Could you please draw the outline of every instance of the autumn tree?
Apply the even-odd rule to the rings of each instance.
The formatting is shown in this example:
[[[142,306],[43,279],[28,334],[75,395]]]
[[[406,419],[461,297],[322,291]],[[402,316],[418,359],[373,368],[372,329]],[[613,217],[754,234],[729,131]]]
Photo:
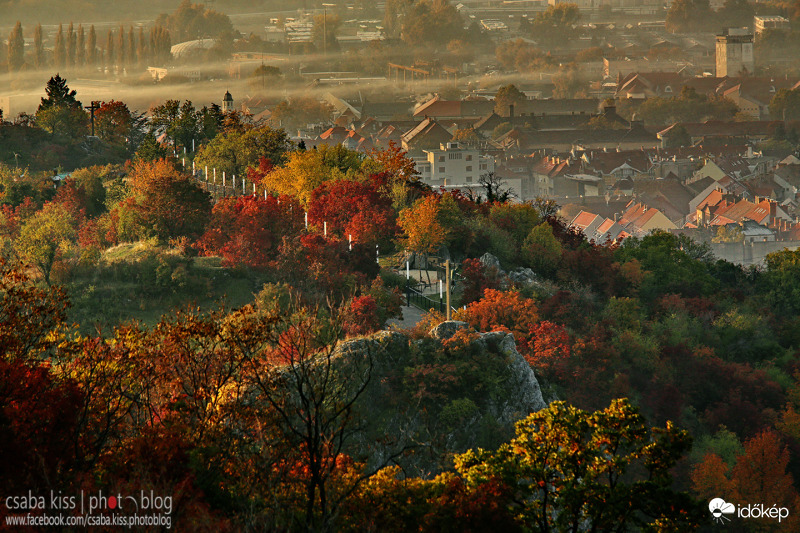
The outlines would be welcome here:
[[[510,113],[510,105],[518,105],[518,104],[525,101],[527,98],[523,92],[518,89],[515,85],[510,84],[499,88],[495,96],[495,113],[503,117],[508,117]]]
[[[4,259],[0,259],[0,359],[26,361],[50,357],[58,344],[60,336],[56,334],[65,321],[68,302],[66,294],[62,288],[55,286],[44,288],[38,287],[19,265],[12,264]]]
[[[95,125],[97,136],[103,140],[112,144],[125,145],[130,137],[134,123],[134,117],[124,102],[111,100],[110,102],[103,102],[100,107],[95,113]]]
[[[164,239],[186,236],[191,238],[199,236],[203,232],[211,214],[211,206],[210,195],[195,184],[191,177],[176,170],[174,166],[165,160],[152,161],[154,162],[139,161],[135,163],[129,177],[131,189],[133,194],[120,205],[120,209],[129,216],[128,226],[122,231],[127,237],[136,239],[148,236],[154,236]]]
[[[49,285],[51,273],[54,265],[69,249],[77,234],[77,222],[69,212],[60,204],[48,204],[43,209],[27,220],[20,230],[20,234],[16,242],[16,247],[19,255],[38,269],[45,282]]]
[[[671,469],[692,444],[690,436],[670,423],[663,428],[651,428],[628,400],[615,400],[605,409],[590,414],[558,401],[517,423],[516,437],[495,452],[477,450],[456,457],[456,468],[471,487],[497,481],[509,487],[512,493],[506,504],[523,528],[540,531],[576,531],[585,528],[601,531],[654,527],[685,531],[696,529],[705,510],[686,494],[673,491]]]
[[[386,184],[386,175],[372,175],[368,181],[342,180],[323,183],[312,192],[308,207],[308,215],[309,223],[320,227],[326,224],[328,233],[343,239],[351,237],[353,241],[372,246],[381,242],[387,243],[393,239],[397,230],[391,199],[381,194],[381,190]]]
[[[216,203],[211,213],[211,220],[208,228],[197,244],[207,254],[221,255],[229,266],[242,264],[254,269],[266,269],[276,258],[279,247],[285,238],[299,233],[303,227],[303,218],[301,206],[292,198],[285,196],[278,198],[271,196],[265,198],[250,196],[243,196],[235,198],[225,198]]]
[[[67,31],[65,39],[66,43],[66,48],[67,66],[71,71],[75,68],[76,54],[76,48],[77,40],[73,24],[74,23],[70,22]]]
[[[415,202],[413,206],[401,211],[398,218],[398,225],[402,231],[401,242],[404,247],[409,250],[424,256],[426,264],[429,254],[436,253],[447,238],[447,234],[439,219],[439,199],[434,195],[428,195]]]
[[[378,467],[365,472],[362,465],[348,466],[349,458],[344,454],[352,432],[359,422],[358,401],[364,394],[372,378],[373,360],[380,355],[370,350],[357,356],[339,357],[336,350],[336,341],[342,333],[339,318],[322,319],[311,309],[298,309],[291,318],[281,317],[272,329],[273,339],[266,355],[278,364],[263,366],[261,357],[252,357],[252,381],[261,399],[275,416],[260,419],[269,431],[263,433],[280,436],[286,454],[282,461],[298,465],[290,473],[289,483],[301,485],[296,497],[286,502],[292,505],[295,501],[302,528],[311,531],[331,530],[339,511],[351,493],[373,473],[397,456],[396,450],[388,451]],[[246,339],[238,344],[244,354],[259,354]],[[342,470],[350,474],[342,477]],[[272,495],[280,498],[282,493]]]
[[[339,145],[333,146],[323,145],[314,150],[298,151],[290,153],[285,164],[263,175],[260,180],[261,185],[269,191],[278,194],[285,194],[297,198],[302,204],[307,205],[310,200],[312,191],[326,182],[344,179],[353,179],[361,168],[364,155]]]
[[[419,173],[414,162],[402,148],[393,141],[390,141],[388,146],[382,149],[376,148],[369,153],[369,158],[375,161],[378,166],[378,172],[384,172],[393,178],[411,182],[419,180]]]
[[[504,291],[486,288],[481,299],[471,303],[463,310],[458,311],[456,315],[458,319],[463,320],[479,331],[491,331],[497,329],[506,329],[512,332],[519,341],[527,338],[531,329],[539,320],[538,308],[534,300],[522,296],[519,291],[514,290]]]
[[[83,26],[79,23],[77,34],[75,57],[76,66],[81,69],[85,66],[86,60],[86,38]]]
[[[695,466],[691,475],[694,489],[700,497],[709,500],[716,497],[721,497],[737,505],[744,505],[762,503],[790,509],[788,519],[778,526],[773,518],[765,517],[752,519],[762,527],[768,528],[777,526],[787,531],[795,530],[800,524],[800,496],[794,487],[792,477],[786,471],[789,460],[789,451],[775,431],[769,430],[760,433],[745,442],[743,453],[737,457],[732,469],[719,455],[713,452],[706,454],[701,463]]]

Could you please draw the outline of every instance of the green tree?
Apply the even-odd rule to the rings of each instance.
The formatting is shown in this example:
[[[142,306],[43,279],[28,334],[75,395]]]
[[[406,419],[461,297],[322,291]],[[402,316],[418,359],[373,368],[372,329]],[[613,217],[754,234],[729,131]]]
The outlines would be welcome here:
[[[690,531],[696,528],[703,514],[703,508],[687,494],[673,491],[671,469],[692,444],[689,434],[668,422],[665,428],[649,428],[644,419],[626,399],[614,400],[608,408],[590,414],[559,401],[517,423],[516,437],[495,452],[471,451],[456,457],[456,468],[472,487],[499,481],[511,489],[508,505],[518,522],[528,531],[617,531],[646,529]]]
[[[218,173],[224,172],[245,177],[248,167],[258,167],[260,158],[266,158],[274,165],[283,164],[287,158],[287,153],[293,149],[293,144],[283,129],[275,129],[266,126],[249,127],[244,130],[223,131],[217,134],[212,141],[200,148],[197,153],[195,161],[198,168],[208,166],[210,173],[212,168],[216,168]]]
[[[175,148],[184,147],[191,149],[194,140],[199,143],[200,119],[200,114],[188,100],[182,104],[177,100],[167,100],[166,102],[150,109],[151,118],[150,125],[156,133],[165,133]]]
[[[86,133],[88,125],[88,114],[83,110],[81,102],[76,99],[76,91],[68,88],[66,79],[62,78],[58,74],[49,80],[45,89],[47,97],[42,99],[36,113],[36,123],[45,130],[55,135],[65,135],[78,136]]]
[[[45,282],[49,285],[51,273],[54,265],[61,255],[67,251],[77,235],[76,221],[63,206],[55,204],[47,204],[44,208],[28,219],[21,228],[19,236],[15,243],[16,250],[23,259],[29,262],[39,270]]]
[[[24,64],[24,42],[22,26],[19,20],[11,31],[8,41],[8,66],[9,72],[15,72],[20,70]]]
[[[551,226],[547,223],[543,222],[533,228],[525,239],[521,251],[523,257],[529,266],[536,272],[549,277],[555,273],[563,252],[563,248],[561,244],[555,237]]]

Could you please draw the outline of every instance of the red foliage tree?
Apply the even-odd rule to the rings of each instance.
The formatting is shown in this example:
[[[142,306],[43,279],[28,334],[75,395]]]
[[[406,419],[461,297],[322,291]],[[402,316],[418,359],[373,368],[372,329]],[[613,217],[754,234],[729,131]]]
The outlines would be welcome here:
[[[327,233],[346,240],[350,234],[355,242],[372,245],[393,239],[397,231],[396,219],[391,200],[380,193],[380,189],[386,184],[385,174],[371,175],[367,182],[344,180],[323,183],[312,192],[308,210],[309,223],[321,227],[327,222]]]
[[[569,336],[565,327],[549,321],[543,321],[532,326],[529,331],[526,348],[523,352],[524,357],[535,370],[542,372],[547,378],[564,379],[568,372],[567,365],[571,352],[571,345]]]
[[[506,329],[514,333],[517,339],[525,339],[530,330],[538,321],[538,309],[534,300],[523,297],[519,292],[514,290],[502,291],[487,288],[482,299],[467,306],[466,311],[461,312],[464,319],[473,327],[480,331],[490,331],[497,328]]]
[[[481,263],[479,259],[468,259],[463,260],[462,267],[463,283],[464,287],[462,295],[462,299],[463,303],[468,304],[478,300],[483,296],[485,289],[499,289],[499,284],[498,273],[495,267],[488,268]]]
[[[267,268],[276,257],[280,245],[285,237],[291,238],[299,233],[303,227],[303,217],[301,207],[294,199],[284,196],[277,198],[269,196],[265,199],[251,196],[243,196],[235,198],[224,198],[213,207],[210,226],[198,242],[199,247],[206,255],[221,255],[227,265],[245,265],[251,268],[260,269]]]
[[[0,360],[0,433],[3,437],[0,441],[0,455],[11,460],[0,461],[0,482],[7,494],[25,494],[30,489],[34,494],[52,489],[60,490],[64,488],[61,484],[73,474],[72,469],[75,465],[77,422],[82,395],[75,383],[70,380],[59,381],[51,374],[48,364],[18,360]]]
[[[381,325],[378,315],[377,303],[373,297],[369,295],[354,297],[345,315],[343,323],[343,327],[347,335],[352,336],[366,335],[376,331],[381,327]]]

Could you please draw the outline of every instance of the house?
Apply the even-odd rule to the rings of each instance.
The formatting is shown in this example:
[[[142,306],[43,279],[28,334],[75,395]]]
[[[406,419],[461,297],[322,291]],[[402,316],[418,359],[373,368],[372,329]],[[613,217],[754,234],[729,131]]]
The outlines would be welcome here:
[[[469,119],[473,121],[478,120],[490,114],[494,111],[494,102],[486,100],[444,100],[437,95],[414,108],[413,117],[418,120],[428,117],[434,118],[438,120],[448,120]]]
[[[670,97],[679,95],[687,78],[684,74],[680,73],[676,71],[672,72],[648,72],[634,71],[624,76],[620,72],[618,79],[615,99],[643,99],[657,97]]]
[[[454,185],[470,185],[477,184],[481,175],[495,171],[494,158],[482,156],[478,150],[460,146],[457,142],[442,143],[437,149],[424,150],[424,156],[416,159],[417,163],[416,167],[422,181],[434,187]]]
[[[588,211],[582,211],[572,219],[569,226],[578,229],[586,236],[587,240],[600,244],[616,243],[631,235],[618,223],[610,218],[604,217]]]
[[[765,141],[773,135],[777,124],[772,121],[751,121],[747,122],[729,121],[708,120],[701,123],[676,123],[660,131],[657,135],[661,142],[662,147],[666,148],[670,133],[676,128],[681,127],[685,129],[689,136],[692,144],[705,143],[730,144],[751,141]]]
[[[646,235],[654,230],[671,230],[678,229],[677,225],[670,220],[660,211],[645,204],[639,202],[631,201],[626,208],[626,210],[621,216],[618,222],[629,234],[639,237]]]
[[[452,137],[451,133],[432,118],[428,117],[414,127],[407,131],[401,135],[401,144],[403,149],[408,152],[434,149],[444,143],[447,143]]]

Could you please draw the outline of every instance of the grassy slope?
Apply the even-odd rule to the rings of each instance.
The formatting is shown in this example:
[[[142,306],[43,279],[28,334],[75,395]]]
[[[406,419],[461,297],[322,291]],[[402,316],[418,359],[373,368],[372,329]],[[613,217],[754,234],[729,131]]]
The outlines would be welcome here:
[[[186,258],[176,251],[155,247],[146,243],[121,244],[104,252],[98,266],[82,270],[66,285],[72,304],[69,314],[69,320],[78,324],[83,332],[94,332],[99,328],[108,336],[115,325],[135,320],[149,326],[154,325],[163,315],[175,310],[190,307],[213,309],[223,306],[228,309],[239,307],[253,301],[255,293],[261,289],[264,280],[246,272],[220,267],[221,257]]]

